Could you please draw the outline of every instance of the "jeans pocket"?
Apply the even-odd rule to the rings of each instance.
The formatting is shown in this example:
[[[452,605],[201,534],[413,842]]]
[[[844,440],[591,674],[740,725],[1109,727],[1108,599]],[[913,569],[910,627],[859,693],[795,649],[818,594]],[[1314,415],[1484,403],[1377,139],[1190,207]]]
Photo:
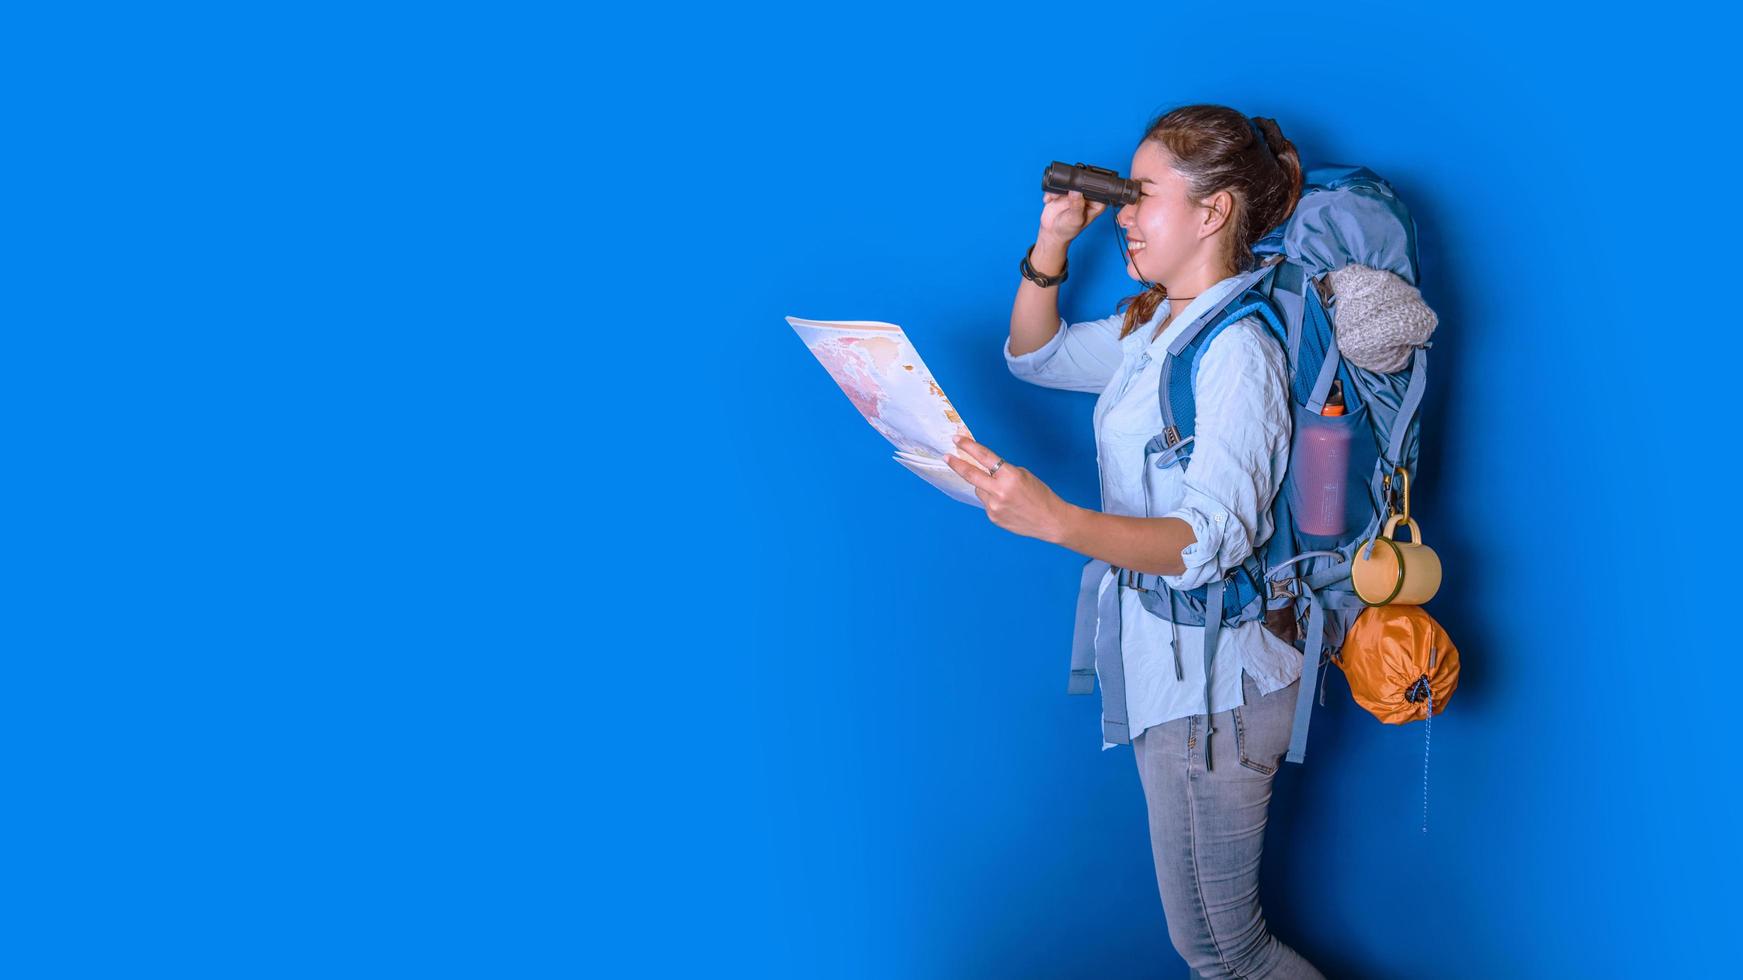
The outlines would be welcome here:
[[[1246,729],[1246,725],[1241,705],[1233,708],[1236,733],[1236,738],[1240,764],[1247,768],[1268,776],[1275,774],[1276,766],[1266,764],[1249,750],[1251,735]]]
[[[1262,696],[1258,695],[1256,684],[1243,675],[1243,683],[1248,699],[1247,704],[1233,708],[1236,741],[1240,765],[1266,776],[1275,774],[1287,749],[1293,722],[1293,707],[1299,681],[1277,691]]]

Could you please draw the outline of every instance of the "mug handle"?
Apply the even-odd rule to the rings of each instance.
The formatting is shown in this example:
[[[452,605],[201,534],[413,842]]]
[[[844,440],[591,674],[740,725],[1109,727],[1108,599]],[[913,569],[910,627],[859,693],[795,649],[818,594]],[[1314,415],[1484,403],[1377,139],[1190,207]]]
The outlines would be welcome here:
[[[1423,544],[1419,529],[1415,521],[1407,515],[1395,514],[1386,521],[1382,535],[1386,539],[1395,540],[1395,530],[1401,521],[1408,527],[1411,533],[1411,543],[1418,544]]]

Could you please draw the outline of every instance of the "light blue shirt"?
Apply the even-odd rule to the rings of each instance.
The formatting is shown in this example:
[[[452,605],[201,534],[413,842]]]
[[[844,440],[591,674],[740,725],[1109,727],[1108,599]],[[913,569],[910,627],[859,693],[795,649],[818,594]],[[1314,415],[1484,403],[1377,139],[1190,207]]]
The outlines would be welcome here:
[[[1292,424],[1284,352],[1257,317],[1247,317],[1224,330],[1204,351],[1195,382],[1196,430],[1188,467],[1156,468],[1143,447],[1162,427],[1158,390],[1161,362],[1169,343],[1200,314],[1229,294],[1241,277],[1230,277],[1205,290],[1154,340],[1149,337],[1171,308],[1165,300],[1151,318],[1122,340],[1119,336],[1124,314],[1071,325],[1062,318],[1057,333],[1039,350],[1016,357],[1005,344],[1006,361],[1014,376],[1041,386],[1099,393],[1093,417],[1103,511],[1133,517],[1173,517],[1188,522],[1197,540],[1182,553],[1186,571],[1163,580],[1182,591],[1195,588],[1239,565],[1272,530],[1270,508],[1286,473]],[[1130,732],[1133,739],[1149,727],[1204,711],[1203,627],[1176,626],[1145,611],[1135,590],[1122,594],[1121,642]],[[1214,714],[1245,703],[1239,674],[1244,670],[1265,694],[1286,687],[1301,675],[1303,655],[1256,621],[1221,629],[1212,674],[1210,709]],[[1178,630],[1184,679],[1175,679],[1173,643]],[[1114,587],[1111,572],[1101,582],[1102,591]]]

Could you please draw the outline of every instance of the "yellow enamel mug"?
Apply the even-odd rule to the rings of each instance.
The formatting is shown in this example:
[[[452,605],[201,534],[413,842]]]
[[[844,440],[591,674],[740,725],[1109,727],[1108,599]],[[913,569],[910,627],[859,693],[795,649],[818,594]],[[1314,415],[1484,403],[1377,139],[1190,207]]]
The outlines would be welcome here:
[[[1415,520],[1397,514],[1388,520],[1381,535],[1357,548],[1352,565],[1351,578],[1355,592],[1367,605],[1423,605],[1438,592],[1442,578],[1441,563],[1436,553],[1422,542]],[[1406,542],[1395,541],[1396,529],[1401,521],[1410,529],[1411,540]]]

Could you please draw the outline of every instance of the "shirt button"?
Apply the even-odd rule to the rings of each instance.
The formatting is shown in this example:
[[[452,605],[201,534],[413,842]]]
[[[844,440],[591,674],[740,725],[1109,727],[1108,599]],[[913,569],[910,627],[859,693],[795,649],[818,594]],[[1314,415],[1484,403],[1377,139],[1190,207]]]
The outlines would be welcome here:
[[[1214,520],[1218,525],[1225,523],[1227,516],[1226,512],[1219,512],[1214,515]]]

